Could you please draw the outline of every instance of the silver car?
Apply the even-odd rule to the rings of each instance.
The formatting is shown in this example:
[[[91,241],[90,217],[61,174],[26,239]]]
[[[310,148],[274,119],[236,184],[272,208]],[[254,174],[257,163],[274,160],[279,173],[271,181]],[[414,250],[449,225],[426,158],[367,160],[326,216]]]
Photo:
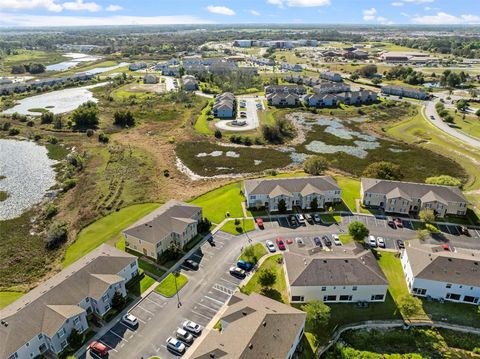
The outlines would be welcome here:
[[[193,321],[187,320],[182,324],[183,329],[184,329],[195,335],[199,335],[203,329],[203,327]]]
[[[179,340],[175,338],[171,337],[169,337],[168,339],[167,337],[166,343],[167,349],[179,354],[183,354],[185,351],[185,344],[184,344]]]

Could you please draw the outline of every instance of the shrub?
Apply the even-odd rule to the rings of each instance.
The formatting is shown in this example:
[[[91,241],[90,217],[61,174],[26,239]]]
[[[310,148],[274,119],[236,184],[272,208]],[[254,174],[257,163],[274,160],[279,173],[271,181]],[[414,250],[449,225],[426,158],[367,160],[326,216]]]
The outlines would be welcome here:
[[[304,170],[305,172],[315,176],[322,174],[328,167],[328,162],[326,158],[322,156],[315,155],[308,158],[304,163]]]
[[[34,125],[34,121],[33,120],[29,120],[27,123],[28,128],[29,127],[33,127]]]
[[[350,235],[354,238],[354,240],[360,241],[365,239],[369,234],[369,230],[368,229],[363,222],[353,221],[355,222],[351,222],[348,226],[348,231]]]
[[[20,129],[19,129],[15,127],[11,127],[8,131],[8,135],[11,136],[15,136],[19,134],[20,133]]]
[[[50,219],[51,218],[55,216],[58,212],[58,208],[55,204],[51,203],[46,207],[45,214],[46,218]]]
[[[122,127],[133,127],[135,124],[135,119],[131,111],[116,111],[114,114],[113,123],[114,125]]]
[[[75,187],[76,185],[76,180],[72,178],[65,180],[64,184],[63,185],[63,191],[66,192],[71,189]]]
[[[52,123],[54,119],[54,115],[52,112],[48,111],[44,112],[43,112],[40,117],[40,123],[43,124],[48,124]]]
[[[430,184],[461,187],[462,186],[462,182],[460,179],[446,175],[439,175],[441,176],[433,177],[428,177],[425,181],[425,183]]]
[[[222,136],[222,132],[218,129],[216,129],[214,135],[217,139],[221,139],[223,135]]]
[[[103,133],[100,133],[98,136],[98,141],[102,143],[108,143],[109,141],[109,136]]]
[[[68,236],[68,228],[66,223],[62,221],[58,221],[51,224],[48,230],[46,242],[46,247],[49,249],[54,249],[58,247],[58,246],[66,241]]]
[[[92,129],[88,129],[86,132],[87,137],[92,137],[94,134],[94,130]]]
[[[404,177],[399,166],[390,162],[384,161],[379,162],[375,162],[367,166],[363,172],[363,176],[366,177],[382,179],[389,180],[399,180]]]

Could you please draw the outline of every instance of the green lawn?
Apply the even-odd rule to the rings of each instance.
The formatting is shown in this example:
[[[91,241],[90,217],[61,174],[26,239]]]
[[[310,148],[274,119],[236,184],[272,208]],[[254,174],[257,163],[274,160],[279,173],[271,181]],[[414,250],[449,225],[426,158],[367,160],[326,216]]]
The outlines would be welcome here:
[[[228,212],[232,218],[239,218],[243,217],[242,207],[241,203],[245,200],[243,195],[239,193],[243,187],[243,181],[232,183],[206,193],[198,197],[191,201],[192,204],[203,207],[203,216],[207,218],[214,223],[220,223],[223,219],[227,218],[226,213]]]
[[[164,271],[153,264],[143,259],[139,258],[138,261],[139,267],[145,271],[154,275],[158,277],[160,277],[166,272]]]
[[[188,279],[185,275],[181,274],[179,274],[179,275],[176,279],[177,286],[175,286],[175,280],[174,276],[171,272],[155,289],[156,292],[166,297],[171,297],[177,293],[176,287],[179,290],[187,283]]]
[[[144,273],[143,270],[140,270],[140,275],[130,281],[126,286],[129,292],[136,296],[140,296],[143,293],[151,286],[155,283],[155,279]]]
[[[209,101],[207,106],[202,110],[200,115],[195,123],[195,130],[202,134],[208,135],[212,135],[215,133],[209,127],[209,122],[207,119],[208,117],[207,112],[211,111],[211,107],[213,103],[213,99]]]
[[[289,303],[289,300],[286,285],[284,269],[282,264],[277,261],[284,258],[282,254],[278,254],[270,257],[266,259],[260,267],[258,271],[251,277],[247,284],[241,288],[241,291],[246,294],[249,294],[253,292],[259,293],[268,297],[275,300],[279,301],[283,303]],[[276,282],[273,287],[268,289],[264,291],[258,281],[259,275],[263,269],[268,269],[266,268],[272,269],[276,272],[277,278]]]
[[[240,219],[240,224],[236,225],[234,220],[229,221],[221,228],[221,232],[222,231],[235,235],[255,230],[255,225],[253,219]]]
[[[4,308],[5,307],[10,304],[24,295],[24,293],[22,292],[0,292],[0,309]]]
[[[355,199],[360,199],[360,181],[356,179],[351,178],[342,176],[335,176],[336,181],[342,190],[342,199],[344,202],[352,212],[356,212],[356,204]]]
[[[342,244],[345,244],[343,245],[350,243],[353,239],[354,238],[350,235],[348,234],[341,234],[340,233],[339,238]]]
[[[266,256],[267,252],[267,251],[263,243],[259,243],[252,245],[254,250],[254,256],[258,262],[265,254]],[[242,254],[239,258],[239,260],[249,261],[252,262],[243,252]]]
[[[320,213],[319,215],[323,223],[331,224],[334,223],[340,223],[341,221],[341,216],[337,215],[333,215],[328,213]]]
[[[119,235],[120,231],[126,228],[133,223],[158,207],[158,203],[147,203],[129,206],[122,209],[98,220],[83,229],[79,234],[75,242],[68,247],[64,259],[63,266],[66,267],[85,255],[103,243]]]

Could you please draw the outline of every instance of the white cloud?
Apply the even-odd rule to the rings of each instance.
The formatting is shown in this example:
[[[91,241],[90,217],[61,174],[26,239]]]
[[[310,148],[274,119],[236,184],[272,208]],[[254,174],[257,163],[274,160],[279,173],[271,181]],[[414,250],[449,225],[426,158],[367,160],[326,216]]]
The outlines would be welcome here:
[[[54,15],[50,16],[21,14],[4,13],[0,12],[0,18],[2,19],[1,26],[22,26],[33,27],[37,26],[44,27],[71,26],[91,26],[114,25],[165,25],[188,24],[206,24],[213,22],[208,20],[189,15],[171,16],[154,16],[150,17],[136,16],[108,16],[104,17],[100,16],[66,16]]]
[[[439,12],[435,15],[417,16],[412,19],[412,22],[418,24],[438,25],[447,24],[480,24],[480,16],[476,15],[468,14],[457,16],[453,15],[443,12]]]
[[[404,12],[400,12],[400,16],[401,15],[405,17],[410,17],[410,15],[408,13]]]
[[[400,7],[404,5],[404,3],[402,2],[392,2],[391,5],[396,7]]]
[[[207,10],[211,13],[223,15],[232,16],[236,14],[233,10],[227,7],[223,6],[215,6],[211,5],[207,7]]]
[[[257,11],[252,9],[251,11],[250,9],[250,13],[255,16],[260,16],[261,14]]]
[[[318,7],[327,6],[331,4],[331,0],[267,0],[267,3],[278,6],[282,8],[287,7],[285,6],[292,7]]]
[[[66,2],[62,4],[62,7],[67,10],[76,11],[82,11],[97,12],[101,10],[102,8],[101,6],[94,2],[83,2],[83,0],[76,0],[73,2]]]
[[[372,9],[363,10],[363,19],[366,21],[370,21],[375,20],[376,14],[377,14],[377,10],[374,8],[370,8]]]
[[[114,5],[112,4],[107,6],[106,11],[113,12],[123,10],[123,7],[118,5]]]
[[[24,10],[28,9],[45,9],[49,11],[56,12],[61,12],[63,8],[60,4],[56,4],[54,0],[0,0],[0,9]]]
[[[404,2],[419,4],[428,3],[432,3],[436,0],[401,0]]]

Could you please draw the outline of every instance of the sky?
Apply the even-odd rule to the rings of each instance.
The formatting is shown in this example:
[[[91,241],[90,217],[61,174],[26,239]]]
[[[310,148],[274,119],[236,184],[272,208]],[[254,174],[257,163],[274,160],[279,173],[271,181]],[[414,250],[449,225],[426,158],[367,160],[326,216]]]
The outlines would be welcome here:
[[[119,25],[185,24],[276,23],[337,24],[382,24],[386,25],[401,24],[457,25],[480,24],[480,0],[0,0],[0,26],[74,26]]]

